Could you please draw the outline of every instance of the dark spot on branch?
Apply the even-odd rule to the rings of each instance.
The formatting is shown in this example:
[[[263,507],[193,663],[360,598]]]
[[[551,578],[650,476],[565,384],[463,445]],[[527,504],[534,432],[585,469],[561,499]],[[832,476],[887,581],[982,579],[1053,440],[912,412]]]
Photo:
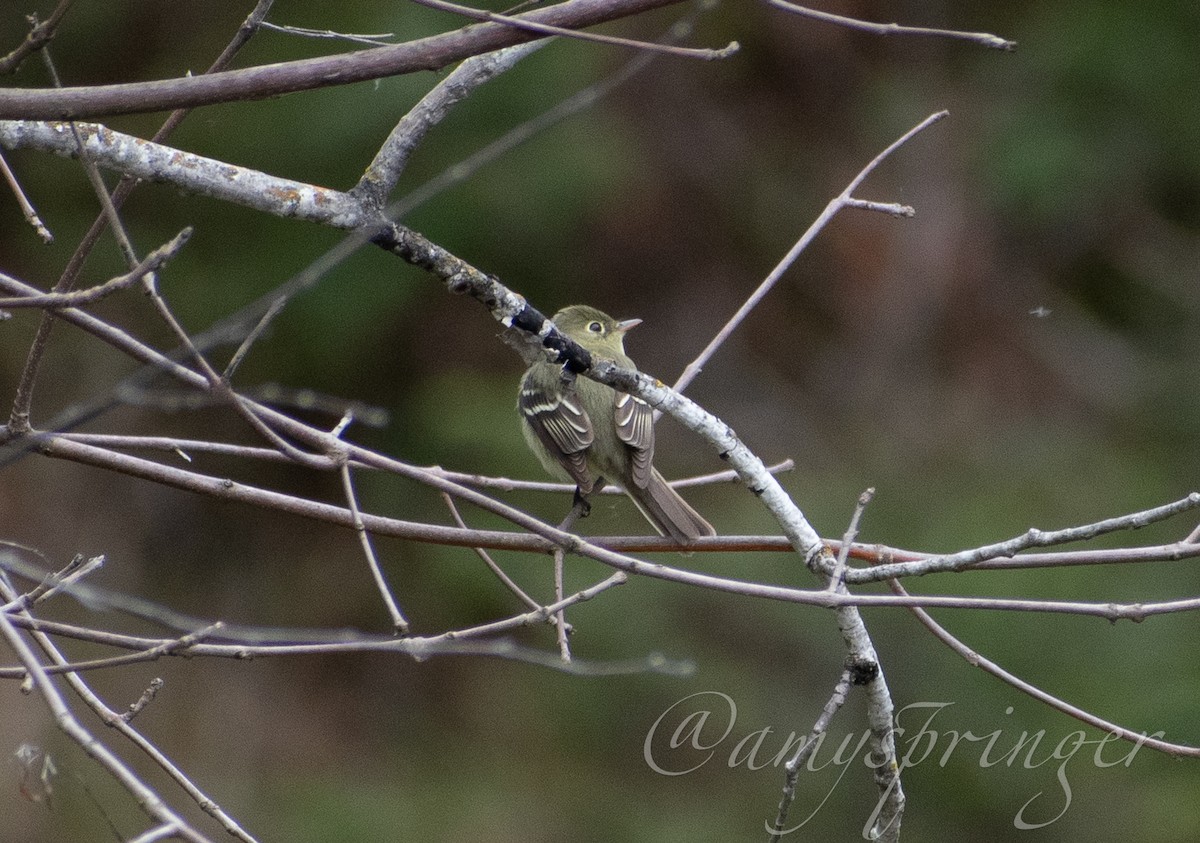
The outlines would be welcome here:
[[[546,319],[539,311],[526,303],[522,308],[511,320],[513,327],[528,333],[537,334],[541,328]]]
[[[852,658],[847,660],[845,667],[850,675],[851,684],[857,686],[869,684],[879,675],[879,667],[875,661],[857,658]]]

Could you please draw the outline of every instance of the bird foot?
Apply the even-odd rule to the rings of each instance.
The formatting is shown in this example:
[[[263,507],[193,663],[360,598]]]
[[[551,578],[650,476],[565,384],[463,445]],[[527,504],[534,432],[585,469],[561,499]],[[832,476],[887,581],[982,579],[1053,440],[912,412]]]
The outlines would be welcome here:
[[[583,495],[577,487],[575,491],[574,500],[574,507],[578,512],[580,518],[587,518],[591,511],[591,504]]]

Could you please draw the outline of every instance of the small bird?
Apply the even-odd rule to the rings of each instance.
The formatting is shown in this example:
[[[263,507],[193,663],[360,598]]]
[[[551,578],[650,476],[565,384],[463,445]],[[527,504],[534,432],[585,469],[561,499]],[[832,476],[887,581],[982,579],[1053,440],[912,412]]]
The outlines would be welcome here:
[[[532,363],[521,380],[518,403],[525,440],[551,475],[577,484],[577,499],[584,499],[608,482],[620,486],[659,533],[685,545],[698,537],[715,535],[715,529],[668,485],[653,465],[654,445],[653,412],[643,400],[587,378],[579,378],[569,393],[563,383],[561,367],[547,360]],[[557,329],[596,357],[609,359],[624,368],[637,369],[622,347],[626,332],[642,322],[638,319],[619,321],[594,308],[576,304],[565,308],[552,317]]]

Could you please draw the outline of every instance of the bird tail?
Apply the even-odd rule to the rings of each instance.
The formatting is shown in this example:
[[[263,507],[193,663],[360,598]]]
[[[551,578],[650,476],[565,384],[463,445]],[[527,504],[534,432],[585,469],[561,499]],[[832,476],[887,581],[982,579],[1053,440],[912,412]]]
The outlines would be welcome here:
[[[635,487],[631,484],[625,490],[642,513],[661,535],[668,536],[683,545],[701,537],[717,535],[715,529],[677,493],[671,488],[656,469],[652,469],[649,481],[645,487]]]

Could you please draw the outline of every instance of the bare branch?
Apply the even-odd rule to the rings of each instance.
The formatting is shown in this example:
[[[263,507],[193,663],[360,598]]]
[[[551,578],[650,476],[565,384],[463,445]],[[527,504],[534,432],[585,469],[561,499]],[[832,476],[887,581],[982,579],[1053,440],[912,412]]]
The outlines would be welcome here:
[[[13,619],[6,613],[0,611],[0,633],[7,641],[28,673],[34,689],[41,695],[60,729],[87,754],[103,766],[133,797],[142,810],[159,823],[173,826],[175,834],[195,843],[206,843],[209,839],[194,829],[178,815],[116,755],[106,746],[95,738],[76,718],[33,651],[16,630]],[[1,579],[0,594],[7,601],[15,600],[16,596]],[[76,678],[68,675],[68,680]]]
[[[53,242],[53,235],[45,225],[28,199],[4,157],[0,153],[0,173],[12,191],[25,218],[34,229],[43,242],[47,244]]]
[[[128,710],[119,716],[127,723],[132,721],[157,695],[164,685],[162,678],[154,678],[138,700],[131,704]]]
[[[945,556],[934,557],[912,562],[901,562],[844,572],[847,582],[861,583],[906,576],[918,576],[931,573],[959,571],[969,567],[975,567],[987,560],[1010,557],[1029,547],[1042,547],[1089,539],[1119,530],[1136,529],[1200,507],[1200,492],[1192,492],[1187,497],[1166,505],[1081,526],[1046,532],[1033,528],[1021,535],[1006,541]]]
[[[537,535],[492,531],[467,530],[362,514],[364,526],[377,535],[388,535],[441,544],[502,549],[530,549],[548,552],[559,546],[627,572],[729,593],[833,608],[851,606],[912,606],[988,609],[998,611],[1031,611],[1082,615],[1113,619],[1141,620],[1155,615],[1200,610],[1200,598],[1130,604],[988,598],[949,597],[941,595],[909,597],[831,593],[825,589],[806,591],[718,577],[642,561],[561,531],[484,496],[380,455],[356,448],[351,452],[361,461],[387,469],[471,501],[510,520]],[[36,434],[36,447],[49,456],[63,457],[137,476],[170,486],[296,514],[345,527],[353,527],[353,516],[347,509],[179,469],[44,434]],[[817,539],[817,554],[827,553]],[[788,538],[794,548],[795,538]]]
[[[871,760],[875,783],[880,794],[872,819],[869,839],[893,842],[898,840],[905,803],[905,797],[900,778],[900,766],[897,761],[894,731],[894,707],[890,690],[877,654],[860,612],[854,605],[844,605],[836,610],[837,623],[847,654],[845,662],[852,685],[863,686],[866,693],[866,719],[870,734]],[[838,584],[830,596],[850,596],[845,584]]]
[[[880,24],[847,17],[803,7],[784,0],[767,0],[768,4],[776,8],[811,19],[834,24],[852,29],[882,36],[897,35],[934,37],[969,41],[987,47],[1004,51],[1014,51],[1018,43],[987,33],[975,33],[952,30],[906,26],[895,23]]]
[[[376,557],[369,533],[364,525],[361,513],[358,508],[357,497],[350,468],[344,458],[341,463],[339,473],[341,477],[344,492],[351,514],[353,528],[358,537],[373,578],[390,616],[393,629],[402,634],[407,632],[409,628],[408,622],[398,606]]]
[[[1189,757],[1200,757],[1200,747],[1171,743],[1159,739],[1162,733],[1157,732],[1150,736],[1126,728],[1100,718],[1082,709],[1076,707],[1026,682],[968,647],[939,624],[924,610],[915,607],[912,612],[930,632],[971,664],[1000,679],[1018,690],[1072,717],[1124,740],[1147,746],[1170,755]],[[896,594],[906,597],[907,593],[899,582],[892,580],[888,584]]]
[[[167,80],[52,90],[0,89],[0,118],[46,120],[73,119],[164,110],[278,96],[282,94],[371,80],[419,71],[436,70],[466,58],[528,41],[539,36],[503,23],[489,22],[397,45],[344,54]],[[517,16],[518,21],[570,29],[578,29],[675,4],[682,0],[571,0],[536,10]]]
[[[858,533],[860,519],[875,494],[875,488],[868,488],[858,498],[854,512],[843,538],[842,543],[836,558],[836,564],[829,576],[829,591],[836,591],[843,584],[849,552]]]
[[[431,129],[442,121],[456,105],[482,85],[513,67],[516,63],[549,43],[543,40],[513,47],[468,59],[424,96],[397,124],[351,193],[379,208],[394,188],[412,153]]]
[[[569,640],[569,626],[566,620],[565,607],[559,609],[554,615],[560,655],[563,661],[568,662],[572,661]],[[565,553],[562,548],[556,548],[553,554],[554,588],[555,600],[560,603],[564,600],[564,579]]]
[[[359,203],[347,194],[297,181],[277,178],[249,168],[239,167],[113,131],[97,124],[79,123],[77,127],[82,138],[85,154],[97,164],[138,179],[169,183],[186,191],[234,203],[276,215],[306,220],[345,229],[353,228],[370,219]],[[79,154],[75,141],[60,123],[0,120],[0,145],[9,148],[35,148],[71,157]]]
[[[775,820],[766,824],[771,843],[779,843],[785,835],[794,830],[786,828],[787,817],[795,798],[800,769],[816,748],[818,739],[827,732],[833,718],[846,700],[851,686],[851,675],[849,670],[844,670],[829,699],[824,706],[811,731],[800,744],[795,753],[785,764],[785,781]]]
[[[839,211],[846,207],[866,207],[895,215],[903,206],[884,206],[877,203],[864,203],[851,195],[874,169],[895,151],[925,129],[947,116],[949,112],[941,111],[930,116],[904,134],[866,165],[838,196],[834,197],[784,257],[696,358],[686,367],[674,386],[677,391],[684,391],[727,339],[766,296],[808,246]],[[898,216],[913,216],[900,210]]]
[[[31,402],[41,362],[55,323],[53,315],[48,313],[43,315],[26,360],[10,415],[10,427],[18,431],[28,431]],[[106,227],[110,213],[101,213],[82,238],[53,288],[53,292],[66,292],[72,288],[87,259]],[[206,73],[214,73],[226,67],[252,36],[275,0],[259,0],[225,49]],[[136,186],[137,180],[125,174],[110,198],[112,209],[119,209]],[[188,114],[184,109],[172,112],[154,137],[153,142],[164,141]],[[0,134],[4,124],[0,120]],[[78,137],[74,128],[72,134]]]
[[[50,675],[108,669],[156,660],[165,655],[190,655],[190,650],[199,642],[223,630],[226,626],[219,621],[187,634],[173,639],[165,640],[154,646],[123,655],[80,661],[56,663],[45,667],[46,672]],[[17,674],[10,669],[0,668],[0,678],[11,678]]]
[[[589,600],[612,587],[624,584],[628,579],[625,573],[618,571],[604,580],[588,588],[571,595],[557,599],[554,603],[527,613],[503,620],[463,630],[456,630],[424,639],[420,642],[415,639],[408,639],[418,646],[417,653],[425,646],[434,646],[442,642],[478,637],[491,636],[523,626],[543,623],[556,614],[561,617],[563,611],[570,606]],[[572,662],[568,653],[563,662]],[[560,631],[562,627],[561,621],[559,625]]]
[[[0,298],[0,307],[14,308],[38,308],[55,309],[71,307],[79,307],[96,302],[120,290],[128,288],[151,273],[157,272],[182,249],[192,235],[192,228],[184,229],[172,240],[150,253],[130,271],[93,287],[72,292],[39,294],[24,296]]]
[[[480,488],[488,488],[510,491],[516,490],[561,493],[572,493],[576,487],[570,484],[542,481],[517,480],[505,477],[491,477],[447,470],[439,466],[431,466],[427,470],[438,475],[462,484]],[[735,471],[727,470],[668,481],[673,488],[685,488],[724,483],[740,483],[739,479]],[[774,474],[792,471],[795,466],[794,460],[788,459],[767,467],[768,471]],[[617,487],[607,485],[591,494],[618,496],[625,494]]]
[[[8,54],[0,58],[0,76],[14,72],[30,54],[44,47],[54,36],[63,18],[75,0],[61,0],[46,21],[38,22],[36,16],[31,16],[27,19],[34,25],[22,43]]]
[[[19,611],[50,598],[63,588],[72,587],[85,577],[103,566],[105,559],[103,555],[97,556],[85,561],[83,555],[79,553],[63,569],[45,577],[39,585],[31,591],[23,595],[14,603],[0,606],[0,611],[7,612]]]
[[[342,40],[354,43],[361,43],[373,46],[391,46],[390,42],[384,39],[395,39],[395,33],[375,33],[371,34],[345,33],[288,25],[279,25],[264,21],[260,24],[260,28],[277,32],[284,34],[317,39]]]
[[[479,21],[496,22],[531,32],[565,37],[617,46],[628,47],[680,57],[716,60],[727,58],[737,52],[739,45],[735,41],[720,49],[687,48],[577,31],[570,29],[531,21],[516,17],[491,12],[442,0],[413,0],[419,4],[432,8],[457,14]]]
[[[915,216],[915,209],[911,206],[894,203],[883,203],[874,201],[850,198],[845,203],[846,207],[861,209],[882,213],[892,216],[910,218]]]
[[[538,609],[542,606],[531,597],[499,566],[485,549],[480,547],[474,547],[474,551],[484,562],[492,573],[500,580],[502,584],[530,609]],[[467,529],[467,526],[451,496],[444,491],[441,496],[456,523],[460,528]],[[558,616],[552,616],[547,619],[550,623],[558,624],[559,620]]]

